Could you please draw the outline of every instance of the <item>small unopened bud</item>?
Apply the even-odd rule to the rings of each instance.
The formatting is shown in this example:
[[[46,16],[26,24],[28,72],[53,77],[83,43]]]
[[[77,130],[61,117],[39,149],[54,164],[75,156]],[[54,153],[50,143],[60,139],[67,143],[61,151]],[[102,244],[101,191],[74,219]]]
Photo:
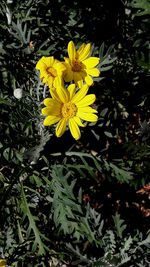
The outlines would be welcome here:
[[[131,13],[131,10],[126,8],[125,10],[125,14],[128,15],[132,14]]]
[[[22,98],[23,90],[19,88],[18,88],[14,90],[14,97],[18,99],[21,99]]]

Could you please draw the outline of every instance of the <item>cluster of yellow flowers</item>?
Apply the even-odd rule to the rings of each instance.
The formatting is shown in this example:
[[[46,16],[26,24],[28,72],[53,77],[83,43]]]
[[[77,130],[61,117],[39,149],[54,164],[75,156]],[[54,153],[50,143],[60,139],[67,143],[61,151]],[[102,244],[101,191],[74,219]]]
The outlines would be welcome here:
[[[47,126],[57,123],[56,130],[56,136],[61,137],[66,130],[67,126],[68,126],[73,137],[77,140],[79,139],[81,135],[79,127],[85,127],[87,124],[83,124],[83,120],[90,122],[95,122],[99,119],[96,114],[94,114],[98,112],[89,105],[93,104],[96,98],[94,94],[87,94],[89,88],[93,83],[92,77],[98,77],[100,73],[99,69],[95,67],[98,65],[100,59],[97,57],[91,57],[91,43],[81,45],[77,51],[73,41],[70,41],[68,45],[68,56],[70,57],[65,57],[63,62],[59,61],[52,56],[50,57],[43,57],[38,61],[36,65],[36,69],[40,71],[40,78],[43,82],[49,86],[50,92],[51,97],[44,100],[44,105],[47,106],[42,109],[42,114],[46,116],[44,120],[44,125]],[[70,84],[65,89],[65,82]]]

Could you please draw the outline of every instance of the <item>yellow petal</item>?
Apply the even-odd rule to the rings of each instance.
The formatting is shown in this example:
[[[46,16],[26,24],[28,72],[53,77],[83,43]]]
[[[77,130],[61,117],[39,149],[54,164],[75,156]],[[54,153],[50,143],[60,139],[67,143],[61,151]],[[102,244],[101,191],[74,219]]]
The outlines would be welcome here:
[[[66,65],[71,65],[70,59],[68,57],[64,57],[65,63],[64,61],[66,67]]]
[[[82,107],[78,108],[79,113],[80,112],[87,113],[98,113],[97,110],[92,108],[88,106],[84,106],[86,107]]]
[[[58,76],[54,78],[53,85],[55,88],[62,87],[64,86],[63,79],[60,77]]]
[[[77,107],[78,108],[85,107],[90,105],[93,104],[96,99],[96,96],[93,94],[91,94],[84,97],[84,98],[79,101],[80,102],[75,103]]]
[[[79,56],[79,60],[82,61],[86,59],[88,56],[89,58],[89,56],[91,52],[91,44],[89,43],[86,45],[85,45],[84,49],[80,52]]]
[[[76,84],[70,84],[67,89],[69,93],[69,99],[71,100],[75,94],[75,88],[76,90],[75,85]]]
[[[79,48],[77,51],[78,56],[80,56],[80,55],[85,47],[85,46],[84,42]]]
[[[0,259],[0,267],[5,267],[6,265],[6,260],[4,259]]]
[[[93,68],[99,63],[100,59],[97,57],[89,57],[89,58],[85,60],[82,62],[86,67],[90,69]]]
[[[76,49],[74,44],[73,41],[70,41],[68,45],[68,54],[71,61],[74,60],[75,60],[76,54]]]
[[[78,88],[81,88],[83,84],[83,79],[81,75],[82,75],[82,72],[78,73],[79,72],[74,72],[73,75],[73,79],[75,83]]]
[[[81,89],[83,85],[83,80],[81,80],[77,82],[77,86]]]
[[[60,102],[57,101],[51,98],[45,98],[47,99],[43,99],[45,100],[43,101],[45,106],[48,107],[52,107],[50,106],[55,107],[61,107],[61,106]]]
[[[80,73],[81,72],[73,72],[73,78],[76,84],[78,81],[82,81],[82,77]]]
[[[42,108],[42,111],[41,111],[43,115],[49,116],[48,115],[60,116],[61,114],[61,105],[53,105],[55,104],[51,105],[52,106]]]
[[[91,76],[87,75],[85,78],[85,81],[89,87],[90,86],[93,84],[93,78],[92,80]]]
[[[53,87],[54,78],[53,77],[49,75],[45,80],[47,84],[48,82],[48,85],[50,88]],[[43,81],[44,81],[44,80],[43,79]]]
[[[44,120],[43,124],[45,125],[43,126],[49,126],[56,123],[60,120],[60,119],[61,118],[56,116],[51,115],[47,116]]]
[[[43,107],[41,111],[43,115],[50,115],[51,113],[51,109],[47,107],[44,108]]]
[[[43,63],[44,62],[49,68],[49,66],[53,66],[54,62],[56,62],[56,58],[55,60],[54,57],[44,57]]]
[[[76,103],[83,99],[87,93],[89,88],[87,85],[88,84],[84,84],[82,87],[75,95],[72,99],[72,103]]]
[[[73,80],[73,70],[72,72],[71,68],[67,68],[64,75],[64,80],[67,82],[69,82]]]
[[[81,119],[91,122],[96,122],[98,120],[98,116],[92,113],[83,113],[78,111],[76,115],[80,117]]]
[[[92,76],[94,77],[98,77],[100,75],[100,71],[96,68],[91,68],[93,69],[87,69],[87,73]]]
[[[80,118],[76,116],[74,117],[73,117],[75,121],[79,126],[84,127],[87,125],[82,123]]]
[[[45,70],[40,70],[40,79],[46,79],[47,81],[48,76],[48,72]]]
[[[81,136],[80,130],[77,124],[73,118],[69,119],[69,128],[72,135],[77,141]]]
[[[52,102],[55,101],[51,98],[45,98],[44,101],[44,105],[46,106],[48,106],[54,103]]]
[[[44,56],[37,62],[36,67],[36,69],[42,70],[40,69],[50,67],[53,65],[54,61],[54,57],[53,56],[51,57],[44,57]]]
[[[39,70],[40,70],[41,66],[42,68],[44,64],[45,65],[43,62],[43,58],[45,57],[43,57],[40,59],[39,60],[37,63],[35,68]]]
[[[40,59],[37,63],[35,68],[38,70],[40,70],[44,68],[45,67],[47,66],[42,62],[41,61]]]
[[[56,135],[57,137],[61,137],[64,133],[66,129],[66,125],[67,123],[66,118],[65,120],[64,118],[60,120],[57,125],[56,130]]]
[[[50,89],[50,93],[53,99],[60,103],[61,103],[61,101],[56,91],[56,89],[51,87]]]
[[[55,61],[53,56],[49,57],[43,57],[43,61],[48,67],[53,66],[54,62]]]
[[[57,94],[62,103],[67,103],[69,99],[69,95],[66,89],[62,87],[58,87],[56,88]]]
[[[56,69],[59,76],[63,74],[62,73],[66,70],[65,64],[64,64],[60,62],[56,64],[55,65],[55,69]]]

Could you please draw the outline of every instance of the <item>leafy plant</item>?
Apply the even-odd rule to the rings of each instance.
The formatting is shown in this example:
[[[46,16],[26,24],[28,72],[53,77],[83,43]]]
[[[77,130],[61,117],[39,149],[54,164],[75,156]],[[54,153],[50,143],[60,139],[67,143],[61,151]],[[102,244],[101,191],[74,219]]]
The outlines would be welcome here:
[[[133,0],[130,4],[130,6],[136,9],[140,9],[135,13],[135,16],[139,16],[148,15],[150,14],[150,4],[149,0],[140,0],[142,1],[138,0]]]

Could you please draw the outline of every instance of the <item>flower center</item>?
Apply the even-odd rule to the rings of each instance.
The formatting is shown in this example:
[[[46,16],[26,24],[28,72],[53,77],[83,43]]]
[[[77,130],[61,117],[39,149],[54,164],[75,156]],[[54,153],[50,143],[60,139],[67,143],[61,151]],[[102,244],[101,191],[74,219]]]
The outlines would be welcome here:
[[[50,75],[51,76],[54,78],[57,76],[57,72],[54,68],[50,67],[46,69],[48,70],[47,71]]]
[[[62,116],[65,118],[71,118],[75,116],[77,111],[77,108],[75,104],[70,102],[66,103],[64,103],[62,107]]]
[[[83,67],[82,63],[76,60],[75,59],[72,63],[72,71],[76,72],[80,72],[81,71]]]

